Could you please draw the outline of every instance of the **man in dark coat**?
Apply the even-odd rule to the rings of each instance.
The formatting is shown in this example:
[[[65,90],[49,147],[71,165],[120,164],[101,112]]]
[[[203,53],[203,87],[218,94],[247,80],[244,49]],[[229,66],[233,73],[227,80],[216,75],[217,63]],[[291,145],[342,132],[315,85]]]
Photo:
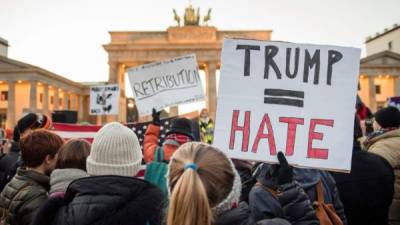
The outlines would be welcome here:
[[[134,177],[140,169],[142,158],[142,154],[139,142],[137,137],[133,131],[122,124],[113,122],[106,125],[97,132],[92,145],[90,154],[87,159],[86,167],[90,177],[83,178],[73,181],[69,186],[65,194],[64,198],[50,198],[39,211],[32,225],[127,225],[131,224],[140,225],[159,225],[162,221],[162,217],[163,195],[158,188],[146,181]]]
[[[354,138],[351,173],[331,173],[336,181],[340,196],[344,206],[345,212],[349,225],[365,224],[374,225],[388,225],[389,208],[392,202],[394,191],[394,173],[392,167],[383,157],[366,151],[362,151],[358,139],[362,137],[362,133],[359,120],[356,115],[354,134]]]
[[[47,193],[50,187],[49,180],[49,175],[55,166],[57,153],[64,141],[57,135],[48,131],[42,130],[36,130],[22,138],[20,142],[22,159],[25,161],[25,167],[18,169],[17,173],[0,194],[0,217],[3,221],[4,224],[19,225],[27,225],[31,224],[35,212],[47,198]]]

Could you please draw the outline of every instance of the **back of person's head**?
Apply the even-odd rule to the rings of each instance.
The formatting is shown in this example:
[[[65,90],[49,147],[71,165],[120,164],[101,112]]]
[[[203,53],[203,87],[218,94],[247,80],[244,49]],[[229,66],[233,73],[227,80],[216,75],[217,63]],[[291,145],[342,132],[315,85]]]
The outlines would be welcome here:
[[[55,157],[63,143],[61,137],[54,133],[43,129],[36,129],[38,130],[29,131],[22,137],[20,141],[21,153],[22,158],[24,162],[25,166],[35,168],[41,165],[46,160],[50,159],[54,159],[54,165],[55,165]],[[55,167],[51,165],[52,168],[48,169],[52,169]]]
[[[173,120],[171,126],[166,134],[167,136],[171,134],[179,134],[184,135],[188,137],[192,140],[195,140],[193,132],[192,121],[186,118],[177,118]]]
[[[51,127],[52,123],[51,118],[48,116],[43,114],[29,113],[18,120],[17,124],[14,128],[13,135],[13,139],[16,143],[17,142],[21,139],[20,138],[26,131],[31,130],[39,129],[41,128],[48,129]]]
[[[238,204],[240,196],[241,188],[240,178],[231,161],[224,153],[212,146],[198,142],[189,142],[179,147],[170,160],[168,175],[169,189],[171,193],[168,210],[167,225],[208,225],[212,224],[214,216],[231,209]]]
[[[27,114],[17,121],[17,124],[14,129],[13,140],[17,142],[20,140],[20,136],[24,134],[24,132],[30,129],[35,128],[36,124],[37,124],[38,118],[37,114],[33,113],[29,113]]]
[[[374,114],[375,120],[381,128],[398,128],[400,125],[400,112],[396,107],[390,106],[389,107],[383,108],[379,110]]]
[[[62,169],[71,168],[80,169],[86,171],[86,160],[90,152],[90,143],[82,139],[71,139],[62,146],[59,151],[57,159],[56,168],[57,169]]]
[[[100,129],[95,136],[92,144],[90,153],[87,159],[86,166],[88,174],[95,176],[98,175],[116,175],[133,177],[139,172],[142,159],[142,151],[136,134],[129,128],[117,122],[113,122],[107,124]]]

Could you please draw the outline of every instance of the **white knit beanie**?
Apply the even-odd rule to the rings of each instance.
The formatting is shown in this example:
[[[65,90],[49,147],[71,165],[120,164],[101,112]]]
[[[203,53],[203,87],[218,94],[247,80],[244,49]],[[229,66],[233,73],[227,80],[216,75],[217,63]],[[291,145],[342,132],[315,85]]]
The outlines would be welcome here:
[[[142,163],[142,151],[136,134],[129,128],[117,122],[113,122],[107,124],[98,131],[94,138],[91,148],[91,152],[87,159],[87,172],[91,175],[113,175],[128,176],[132,177],[136,175],[140,169],[141,161]]]

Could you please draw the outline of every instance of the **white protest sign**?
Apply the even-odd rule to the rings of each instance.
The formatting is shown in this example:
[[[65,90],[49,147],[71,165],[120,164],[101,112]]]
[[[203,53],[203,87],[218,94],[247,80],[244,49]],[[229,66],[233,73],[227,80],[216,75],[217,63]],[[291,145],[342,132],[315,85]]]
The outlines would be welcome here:
[[[119,112],[119,105],[120,93],[119,86],[117,85],[105,85],[101,86],[96,86],[90,87],[90,115],[117,115]]]
[[[349,171],[351,167],[351,160],[353,140],[353,130],[358,79],[359,73],[360,49],[332,46],[233,39],[225,39],[222,54],[222,64],[216,117],[215,138],[214,144],[233,158],[269,162],[277,162],[276,152],[282,151],[291,165],[342,171]]]
[[[184,103],[190,103],[202,100],[204,99],[204,94],[200,78],[199,76],[197,63],[195,55],[188,55],[171,59],[144,65],[134,68],[128,69],[128,75],[138,110],[140,115],[148,115],[152,113],[152,108],[154,108],[158,111],[170,106],[174,106]]]

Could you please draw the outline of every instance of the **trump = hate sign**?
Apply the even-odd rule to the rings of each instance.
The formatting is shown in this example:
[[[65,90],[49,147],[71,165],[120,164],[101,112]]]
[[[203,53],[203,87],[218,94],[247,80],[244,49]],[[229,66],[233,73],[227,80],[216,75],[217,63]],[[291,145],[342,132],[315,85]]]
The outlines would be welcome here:
[[[215,145],[225,152],[232,158],[268,162],[277,162],[276,156],[277,152],[282,151],[292,165],[341,171],[349,171],[351,167],[351,160],[353,140],[353,129],[360,57],[360,49],[334,46],[289,43],[234,39],[225,39],[222,54],[222,62],[215,131]]]

